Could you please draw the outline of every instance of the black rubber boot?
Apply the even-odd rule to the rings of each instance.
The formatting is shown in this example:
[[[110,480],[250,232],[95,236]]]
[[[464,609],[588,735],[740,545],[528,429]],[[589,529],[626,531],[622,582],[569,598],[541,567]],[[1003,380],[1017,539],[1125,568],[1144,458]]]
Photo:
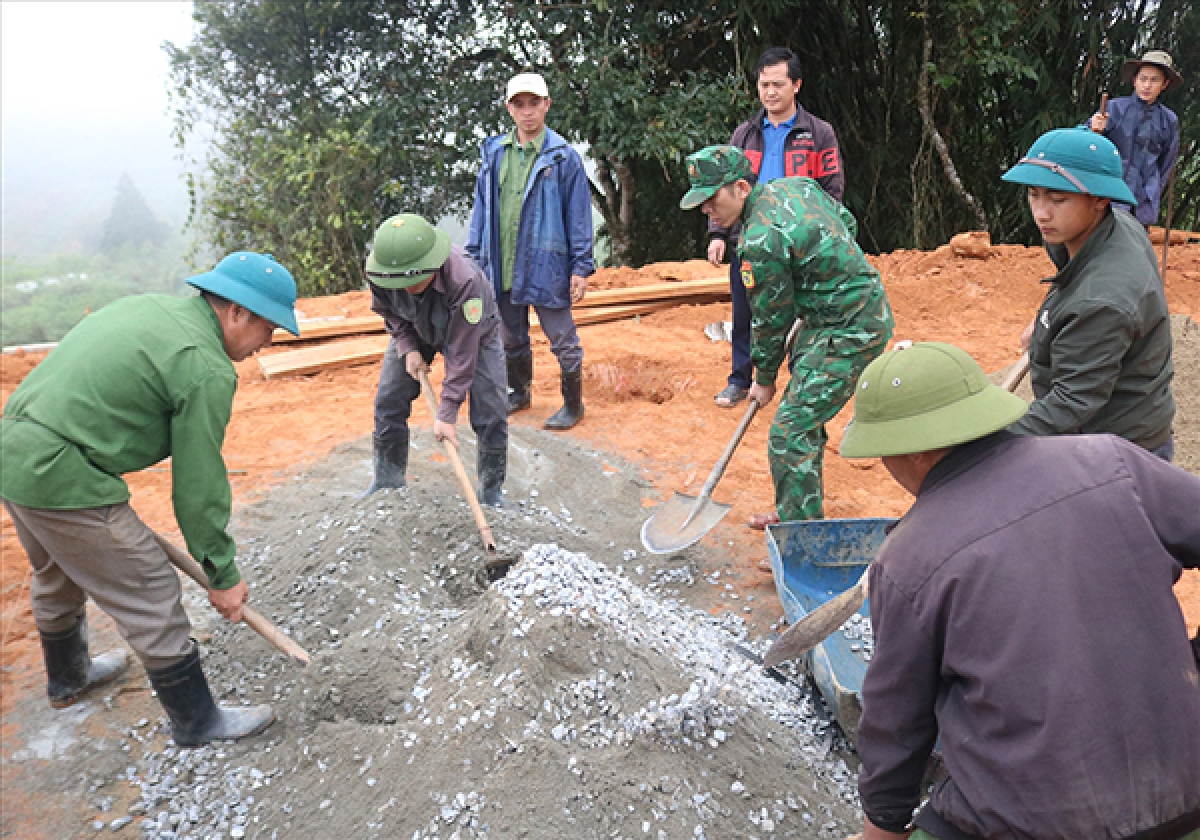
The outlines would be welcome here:
[[[500,508],[505,507],[505,502],[502,489],[506,474],[507,449],[490,451],[480,450],[477,457],[477,472],[480,484],[479,502],[482,504]]]
[[[65,631],[54,633],[39,630],[47,675],[47,693],[51,707],[64,708],[71,705],[91,688],[115,679],[128,669],[128,657],[123,649],[115,649],[95,658],[91,658],[88,651],[86,616],[82,616],[73,627]]]
[[[387,438],[373,437],[373,481],[362,497],[368,496],[383,488],[402,488],[406,486],[406,472],[409,450],[409,433],[406,429]]]
[[[180,662],[162,669],[147,669],[147,674],[171,722],[172,736],[177,745],[187,747],[199,746],[216,740],[236,740],[262,733],[275,719],[270,706],[235,707],[217,706],[214,702],[202,668],[196,643],[192,639],[190,652]]]
[[[561,389],[564,401],[563,407],[544,422],[544,428],[550,430],[567,430],[572,428],[584,417],[584,406],[582,400],[582,369],[572,372],[562,372],[561,377]]]
[[[522,356],[506,358],[507,382],[510,391],[508,395],[508,414],[512,414],[530,407],[532,403],[531,387],[533,374],[533,358],[531,354]]]

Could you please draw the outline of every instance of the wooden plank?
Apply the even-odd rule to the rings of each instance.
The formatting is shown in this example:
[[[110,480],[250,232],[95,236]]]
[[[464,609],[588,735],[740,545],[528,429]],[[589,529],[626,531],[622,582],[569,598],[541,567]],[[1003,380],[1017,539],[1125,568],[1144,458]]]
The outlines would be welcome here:
[[[381,360],[388,345],[389,336],[383,335],[354,339],[348,339],[321,345],[258,356],[258,362],[264,377],[270,379],[288,375],[302,375],[370,363]]]
[[[692,281],[649,284],[624,288],[589,291],[584,300],[574,306],[575,309],[638,303],[663,300],[676,300],[696,296],[718,296],[729,297],[729,280],[727,276]]]
[[[347,317],[323,319],[315,319],[299,322],[300,336],[295,336],[283,329],[276,329],[273,334],[272,344],[281,344],[361,334],[378,333],[384,330],[383,318],[373,313],[366,316]]]
[[[344,340],[257,357],[261,371],[267,380],[291,375],[304,375],[374,362],[381,359],[388,346],[389,336],[384,335]],[[659,300],[646,303],[606,306],[583,310],[575,314],[575,324],[580,327],[630,318],[654,313],[685,304],[686,300]],[[531,313],[530,320],[531,329],[540,329],[536,316]]]

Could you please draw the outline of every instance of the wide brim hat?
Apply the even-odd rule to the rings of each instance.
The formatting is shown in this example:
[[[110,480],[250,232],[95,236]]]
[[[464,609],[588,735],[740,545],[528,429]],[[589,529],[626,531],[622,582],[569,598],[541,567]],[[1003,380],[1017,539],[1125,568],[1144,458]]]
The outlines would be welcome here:
[[[188,284],[198,289],[209,292],[236,304],[297,336],[299,331],[294,310],[297,293],[295,282],[290,273],[270,255],[248,252],[235,252],[225,257],[211,271],[186,279]]]
[[[1163,90],[1164,93],[1183,83],[1182,77],[1175,68],[1172,57],[1166,51],[1152,50],[1145,53],[1141,59],[1134,59],[1128,60],[1123,64],[1120,76],[1125,83],[1131,83],[1142,66],[1149,65],[1156,67],[1164,72],[1166,79],[1166,85]]]
[[[1037,139],[1023,158],[1002,176],[1003,181],[1030,186],[1107,198],[1132,205],[1138,203],[1123,177],[1123,167],[1120,154],[1115,145],[1105,137],[1086,128],[1050,130]]]
[[[846,428],[839,453],[846,458],[881,457],[919,453],[967,443],[1005,428],[1023,416],[1028,408],[1024,400],[989,381],[978,364],[966,352],[950,344],[927,342],[885,353],[866,367],[855,388],[854,416]]]
[[[366,272],[371,282],[383,288],[404,289],[416,285],[441,268],[451,252],[451,238],[446,232],[434,227],[417,214],[400,214],[387,219],[375,233],[372,249],[366,261]]]

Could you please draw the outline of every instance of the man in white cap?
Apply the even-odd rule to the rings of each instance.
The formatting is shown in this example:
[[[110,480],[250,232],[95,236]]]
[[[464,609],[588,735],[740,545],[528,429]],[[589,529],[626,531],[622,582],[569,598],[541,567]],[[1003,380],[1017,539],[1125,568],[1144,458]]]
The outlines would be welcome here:
[[[1005,429],[1027,410],[1023,400],[990,383],[972,357],[950,344],[924,343],[883,354],[867,366],[855,390],[855,413],[839,449],[844,458],[881,458],[885,468],[916,501],[891,531],[869,571],[870,612],[877,644],[862,685],[863,709],[858,734],[864,839],[961,840],[975,838],[1175,838],[1200,839],[1200,674],[1173,585],[1185,567],[1200,568],[1200,479],[1113,435],[1023,436]],[[925,763],[939,739],[948,776],[934,785],[922,809]]]
[[[508,81],[505,102],[516,127],[509,133],[488,138],[482,146],[482,165],[478,175],[467,250],[492,282],[502,320],[509,392],[509,414],[530,407],[532,400],[533,359],[529,334],[529,309],[532,305],[559,364],[564,407],[545,421],[545,429],[568,430],[582,420],[582,349],[570,307],[584,298],[588,276],[594,272],[591,192],[581,157],[560,135],[545,126],[551,101],[545,80],[537,73],[520,73]]]

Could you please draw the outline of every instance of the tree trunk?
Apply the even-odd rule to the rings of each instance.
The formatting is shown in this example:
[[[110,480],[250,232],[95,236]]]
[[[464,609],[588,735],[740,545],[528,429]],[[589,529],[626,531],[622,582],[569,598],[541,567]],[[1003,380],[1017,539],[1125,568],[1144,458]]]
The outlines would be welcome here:
[[[930,75],[929,70],[932,54],[932,37],[929,24],[929,0],[922,0],[922,18],[924,35],[923,56],[917,87],[917,106],[926,132],[931,139],[941,161],[946,175],[952,186],[976,217],[978,230],[987,231],[988,227],[986,215],[972,194],[966,189],[957,172],[948,148],[933,119],[930,88]]]
[[[591,183],[593,204],[602,215],[610,238],[612,264],[620,266],[628,265],[632,236],[633,211],[636,192],[636,180],[629,165],[621,160],[610,161],[601,155],[596,158],[596,179],[600,184]]]

